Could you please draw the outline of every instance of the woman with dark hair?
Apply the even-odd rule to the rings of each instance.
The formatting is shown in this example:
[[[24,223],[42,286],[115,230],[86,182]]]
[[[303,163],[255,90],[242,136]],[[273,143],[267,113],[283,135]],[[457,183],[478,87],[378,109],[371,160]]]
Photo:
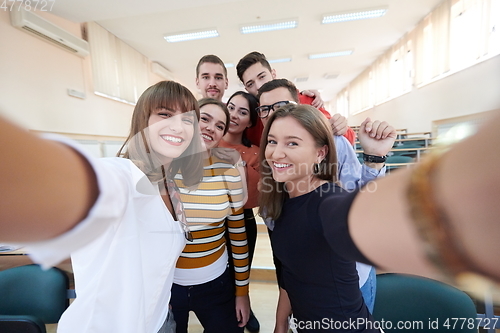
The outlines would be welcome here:
[[[237,91],[228,100],[227,105],[230,115],[230,122],[228,130],[219,145],[221,147],[231,148],[237,150],[240,154],[243,161],[246,178],[248,198],[244,207],[245,222],[249,251],[249,264],[251,268],[257,237],[257,227],[254,214],[252,209],[258,206],[258,191],[257,186],[260,178],[258,156],[259,148],[251,143],[246,134],[248,128],[252,128],[260,123],[257,113],[258,102],[255,96],[242,91]],[[246,328],[251,332],[259,331],[260,325],[252,310]]]
[[[227,106],[230,116],[230,122],[227,132],[219,144],[219,147],[232,148],[239,152],[244,163],[245,167],[248,190],[248,198],[245,207],[245,222],[249,244],[250,264],[251,266],[255,247],[257,232],[255,218],[252,209],[258,206],[258,193],[257,186],[260,176],[258,158],[259,148],[251,144],[250,140],[246,137],[246,129],[255,126],[259,120],[257,114],[256,109],[258,106],[258,102],[255,96],[242,91],[238,91],[231,96],[227,102]]]

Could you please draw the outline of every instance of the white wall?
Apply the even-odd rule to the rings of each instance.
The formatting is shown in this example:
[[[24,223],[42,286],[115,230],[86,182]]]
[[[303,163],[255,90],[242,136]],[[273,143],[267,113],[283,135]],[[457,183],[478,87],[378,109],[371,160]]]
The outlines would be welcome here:
[[[358,125],[367,117],[387,121],[397,128],[407,128],[409,132],[432,131],[432,121],[467,115],[491,110],[500,109],[500,56],[496,56],[479,64],[417,89],[414,89],[409,93],[363,112],[349,117],[349,125]]]
[[[0,114],[29,129],[47,132],[58,132],[123,137],[128,134],[133,106],[98,96],[93,93],[90,56],[83,59],[69,52],[11,26],[8,12],[0,10]],[[80,25],[43,12],[43,17],[79,36]],[[83,100],[67,95],[67,88],[84,92],[87,96]],[[151,85],[161,79],[150,73]]]
[[[11,26],[8,12],[0,11],[0,114],[18,123],[27,128],[40,131],[123,137],[128,133],[133,106],[98,96],[93,93],[90,56],[83,59]],[[388,121],[397,128],[408,128],[409,132],[430,131],[432,121],[491,110],[500,109],[500,55],[441,80],[417,89],[407,94],[349,118],[349,125],[359,125],[367,116]],[[79,24],[65,20],[47,13],[40,13],[44,17],[77,35],[80,30]],[[67,96],[67,88],[83,91],[87,95],[85,100]],[[156,75],[149,73],[150,85],[160,80]]]

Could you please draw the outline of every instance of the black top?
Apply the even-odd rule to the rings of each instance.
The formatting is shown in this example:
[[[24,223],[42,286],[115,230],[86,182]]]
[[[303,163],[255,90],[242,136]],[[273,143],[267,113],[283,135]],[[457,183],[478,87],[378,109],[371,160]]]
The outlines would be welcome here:
[[[346,259],[334,248],[339,246],[335,239],[342,239],[344,245],[346,237],[352,243],[347,231],[347,214],[357,192],[349,193],[333,183],[326,183],[310,193],[285,201],[281,215],[276,221],[271,239],[273,251],[283,265],[282,280],[282,287],[287,290],[295,317],[299,328],[313,328],[305,332],[378,332],[378,330],[369,330],[359,322],[372,319],[361,295],[355,261]],[[353,245],[346,246],[356,258],[363,257]],[[345,230],[343,236],[338,234],[332,237],[332,231],[337,234],[340,229]]]

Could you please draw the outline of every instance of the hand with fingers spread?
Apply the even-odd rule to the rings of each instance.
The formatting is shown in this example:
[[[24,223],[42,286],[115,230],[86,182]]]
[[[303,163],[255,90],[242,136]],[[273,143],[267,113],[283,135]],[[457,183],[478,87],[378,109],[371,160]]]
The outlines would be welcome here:
[[[310,97],[314,97],[314,99],[311,104],[313,106],[318,109],[324,107],[324,102],[322,99],[318,90],[305,90],[300,93],[302,94]]]
[[[332,117],[328,120],[331,126],[334,135],[339,136],[340,136],[344,135],[347,131],[348,127],[347,122],[347,118],[337,113],[337,114],[332,115]]]
[[[361,145],[365,154],[379,156],[385,156],[391,149],[397,136],[396,134],[396,130],[386,122],[377,120],[373,121],[369,118],[366,118],[360,126],[358,137]]]

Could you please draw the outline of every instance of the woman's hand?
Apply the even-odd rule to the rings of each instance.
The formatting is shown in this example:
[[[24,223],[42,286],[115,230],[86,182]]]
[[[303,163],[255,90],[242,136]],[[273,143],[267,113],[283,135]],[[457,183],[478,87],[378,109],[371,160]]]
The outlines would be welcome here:
[[[236,296],[236,315],[239,327],[245,327],[248,321],[250,314],[250,303],[248,294],[243,296]]]
[[[275,324],[274,333],[287,333],[289,328],[288,318],[292,312],[291,304],[287,294],[286,289],[280,288],[278,301],[276,313],[276,320]]]

